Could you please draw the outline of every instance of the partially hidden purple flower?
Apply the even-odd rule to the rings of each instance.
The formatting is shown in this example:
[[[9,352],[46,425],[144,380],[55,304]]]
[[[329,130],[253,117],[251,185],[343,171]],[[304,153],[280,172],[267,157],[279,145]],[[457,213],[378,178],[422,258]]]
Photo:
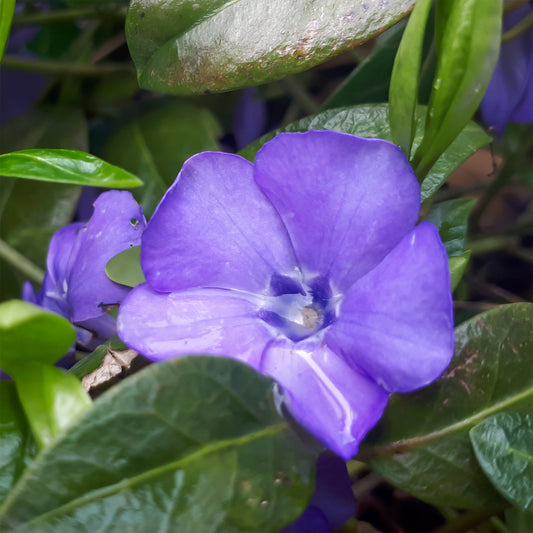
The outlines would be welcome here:
[[[251,87],[243,90],[240,96],[235,110],[234,121],[234,132],[237,149],[239,150],[243,148],[254,141],[266,132],[267,118],[267,111],[266,102],[258,95],[258,91],[256,87]]]
[[[113,282],[105,275],[105,265],[113,256],[130,247],[139,245],[146,222],[141,208],[130,193],[125,191],[109,191],[100,195],[95,202],[93,215],[87,223],[72,223],[57,231],[51,239],[47,259],[47,270],[41,290],[36,296],[30,283],[26,283],[23,289],[23,299],[62,315],[75,325],[77,336],[77,343],[88,349],[93,349],[116,333],[116,319],[105,312],[109,306],[119,304],[129,291],[128,287]]]
[[[448,365],[453,351],[453,316],[447,256],[435,226],[426,221],[417,226],[421,192],[416,178],[400,148],[388,142],[329,131],[280,134],[258,150],[254,164],[234,154],[203,152],[189,159],[157,208],[142,237],[141,262],[147,282],[133,289],[119,308],[118,333],[125,343],[154,361],[197,353],[232,357],[275,379],[282,386],[284,403],[296,420],[322,443],[345,459],[354,456],[363,437],[378,422],[391,392],[407,392],[434,381]]]
[[[281,533],[330,533],[355,515],[356,504],[351,485],[351,481],[346,467],[346,463],[338,457],[324,452],[317,460],[315,483],[315,489],[311,499],[303,514],[294,522],[282,530]]]
[[[514,39],[501,45],[499,59],[481,105],[481,112],[485,123],[493,128],[495,133],[499,136],[503,134],[508,122],[528,123],[533,121],[533,29],[532,27]],[[533,12],[533,5],[528,3],[505,16],[503,22],[503,32],[507,31]]]

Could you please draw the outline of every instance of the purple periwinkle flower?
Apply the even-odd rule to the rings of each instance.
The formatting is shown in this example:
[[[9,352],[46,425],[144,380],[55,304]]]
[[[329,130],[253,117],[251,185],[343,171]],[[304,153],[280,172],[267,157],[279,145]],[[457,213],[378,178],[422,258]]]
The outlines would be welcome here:
[[[356,503],[352,489],[351,482],[345,462],[338,457],[328,453],[324,453],[317,459],[315,482],[315,489],[311,499],[303,514],[294,522],[283,529],[281,533],[331,533],[334,529],[339,527],[355,515]]]
[[[501,45],[499,59],[481,105],[481,112],[486,125],[493,127],[495,133],[499,136],[503,134],[508,122],[528,123],[533,121],[533,29],[532,27],[514,39]],[[505,16],[503,22],[503,31],[508,31],[533,12],[533,5],[528,3]]]
[[[447,366],[453,353],[453,317],[447,256],[435,226],[427,221],[417,225],[421,192],[416,178],[400,148],[388,142],[329,131],[280,134],[258,150],[254,164],[235,154],[203,152],[189,159],[157,208],[142,237],[141,262],[147,282],[133,289],[119,308],[118,333],[125,343],[154,361],[197,353],[232,357],[275,379],[281,385],[284,400],[293,417],[322,443],[345,459],[354,456],[363,437],[378,422],[391,392],[407,392],[433,382]]]
[[[105,275],[105,264],[115,255],[126,249],[140,244],[142,233],[146,224],[142,210],[129,191],[109,191],[100,195],[95,202],[93,215],[87,223],[72,223],[57,231],[51,239],[47,259],[47,271],[41,289],[36,297],[28,281],[23,288],[23,299],[55,312],[65,317],[75,325],[77,336],[77,343],[86,348],[93,349],[116,333],[116,319],[106,313],[108,306],[119,304],[128,293],[129,288],[113,282]]]

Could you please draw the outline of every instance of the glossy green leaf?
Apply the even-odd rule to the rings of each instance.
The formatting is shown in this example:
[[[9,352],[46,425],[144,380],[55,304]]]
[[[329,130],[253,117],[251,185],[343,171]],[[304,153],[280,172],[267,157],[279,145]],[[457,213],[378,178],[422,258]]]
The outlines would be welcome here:
[[[0,62],[2,59],[9,35],[12,21],[15,9],[15,0],[0,0]]]
[[[533,420],[529,414],[519,413],[505,413],[490,417],[474,427],[470,431],[470,438],[477,458],[484,472],[499,492],[512,503],[520,508],[533,513]]]
[[[80,382],[75,376],[66,374],[61,370],[48,364],[31,361],[31,365],[26,363],[22,369],[16,369],[15,382],[19,397],[33,434],[40,448],[43,448],[50,445],[92,405],[91,399],[83,388]]]
[[[367,104],[350,107],[327,110],[316,115],[310,116],[267,134],[241,151],[241,155],[252,161],[261,146],[282,131],[306,131],[312,129],[337,131],[354,134],[366,138],[379,138],[391,141],[391,136],[388,118],[388,104]],[[479,149],[487,144],[491,139],[479,126],[471,122],[464,129],[458,137],[442,155],[432,168],[422,185],[421,190],[422,201],[432,196],[459,165]],[[423,120],[426,110],[426,106],[417,106],[417,129],[415,134],[414,147],[418,146],[422,138],[424,128]]]
[[[54,231],[72,221],[82,186],[74,185],[67,185],[10,178],[0,178],[0,237],[41,268],[45,268],[45,260],[49,241]],[[71,148],[81,150],[88,150],[88,137],[86,121],[81,111],[58,107],[53,109],[45,108],[15,118],[0,125],[0,152],[9,152],[29,147],[50,148]],[[0,295],[3,299],[20,297],[21,285],[26,278],[13,270],[4,263],[0,263],[0,267],[2,271]]]
[[[127,249],[110,259],[106,265],[105,271],[107,276],[114,282],[131,287],[134,287],[146,281],[140,262],[140,257],[141,247],[137,246],[132,248]]]
[[[141,203],[147,216],[152,214],[166,190],[174,181],[185,160],[198,152],[219,149],[216,139],[222,134],[221,129],[214,116],[209,110],[195,106],[188,102],[170,100],[157,108],[133,119],[111,136],[104,150],[104,155],[106,159],[140,176],[144,182],[144,186],[134,191],[135,198]]]
[[[15,482],[20,476],[35,453],[34,441],[31,437],[30,431],[16,393],[14,382],[10,381],[0,381],[0,498],[0,502],[4,501]]]
[[[426,388],[404,395],[393,395],[382,419],[366,440],[361,450],[360,457],[369,460],[373,468],[395,486],[431,503],[462,508],[496,508],[505,504],[479,466],[468,436],[469,430],[485,419],[496,414],[511,411],[530,413],[533,408],[533,303],[504,305],[475,317],[456,328],[456,347],[453,361],[441,378]]]
[[[409,159],[415,132],[415,112],[418,101],[419,82],[426,25],[432,4],[432,0],[418,0],[409,19],[397,52],[391,76],[389,98],[389,117],[392,140],[401,147]]]
[[[465,272],[469,262],[472,251],[468,250],[459,256],[454,256],[449,258],[449,266],[451,282],[451,290],[454,291],[457,287],[463,276]]]
[[[4,176],[60,183],[104,187],[120,189],[136,187],[142,185],[142,181],[135,176],[124,170],[108,163],[91,154],[74,150],[56,149],[27,149],[0,155],[0,175]]]
[[[126,21],[126,32],[129,49],[136,67],[141,87],[167,93],[181,94],[232,90],[276,80],[310,68],[377,35],[402,18],[414,4],[414,0],[388,0],[386,5],[365,0],[342,0],[332,1],[304,0],[295,3],[282,0],[259,2],[255,0],[212,0],[201,2],[190,0],[132,0]]]
[[[331,95],[327,99],[321,109],[330,109],[367,103],[378,103],[387,101],[388,97],[390,80],[395,56],[406,24],[402,21],[389,29],[377,38],[371,54],[363,60]]]
[[[104,531],[108,533],[130,531],[231,532],[278,531],[301,513],[312,491],[310,480],[314,457],[307,456],[295,446],[295,437],[275,409],[272,396],[272,382],[241,363],[229,359],[194,356],[152,365],[117,385],[99,397],[83,418],[30,465],[0,510],[0,529],[16,528],[17,533],[36,531],[40,533],[85,532]]]
[[[53,364],[67,352],[74,342],[75,334],[72,325],[63,317],[32,304],[19,300],[11,300],[0,304],[0,368],[11,375],[23,373],[30,367],[29,362],[36,362]]]
[[[443,202],[433,205],[425,219],[432,222],[436,225],[449,257],[459,256],[463,254],[466,238],[468,226],[468,217],[476,201],[475,199],[461,198]]]
[[[452,5],[437,11],[437,15],[446,17],[443,29],[442,22],[437,21],[439,60],[428,111],[424,138],[413,159],[413,164],[419,177],[423,178],[438,158],[463,129],[478,108],[490,80],[498,58],[501,34],[502,0],[454,0]]]

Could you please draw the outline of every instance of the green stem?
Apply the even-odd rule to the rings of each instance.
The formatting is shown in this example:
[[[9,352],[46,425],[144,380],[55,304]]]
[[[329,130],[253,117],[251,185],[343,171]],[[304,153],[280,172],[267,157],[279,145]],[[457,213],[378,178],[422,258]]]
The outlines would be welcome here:
[[[97,18],[112,18],[121,20],[124,19],[126,12],[126,7],[116,5],[111,7],[94,9],[95,8],[83,8],[60,10],[39,13],[21,14],[13,18],[13,26],[37,24],[41,25],[80,19]]]
[[[454,520],[449,522],[445,525],[433,531],[433,533],[459,533],[468,531],[473,529],[477,526],[482,524],[489,520],[503,510],[503,506],[496,505],[489,510],[481,510],[468,511],[460,515]]]
[[[292,97],[298,104],[301,109],[307,113],[314,114],[319,111],[320,107],[306,91],[304,87],[293,77],[284,78],[281,83],[285,86]]]
[[[502,236],[498,237],[488,237],[473,241],[469,241],[466,248],[471,250],[472,254],[475,255],[485,254],[505,249],[511,246],[516,246],[518,241],[517,236]]]
[[[0,257],[31,280],[39,284],[42,284],[45,272],[36,265],[15,249],[6,243],[4,240],[0,239]]]
[[[73,62],[47,60],[43,61],[39,61],[24,59],[19,57],[6,55],[2,62],[2,68],[19,71],[23,71],[62,76],[93,77],[97,77],[116,74],[134,74],[134,67],[129,63],[110,63],[98,65],[83,65]]]
[[[517,24],[509,30],[502,34],[502,44],[513,40],[519,36],[533,27],[533,11],[523,19]]]

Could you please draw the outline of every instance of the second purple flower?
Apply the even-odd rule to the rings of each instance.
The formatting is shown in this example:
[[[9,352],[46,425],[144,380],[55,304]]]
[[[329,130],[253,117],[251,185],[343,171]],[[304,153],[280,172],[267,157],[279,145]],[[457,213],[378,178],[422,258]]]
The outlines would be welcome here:
[[[261,148],[253,164],[236,155],[206,151],[189,159],[157,208],[142,237],[141,262],[147,281],[130,292],[119,309],[118,332],[124,342],[153,361],[197,353],[233,357],[274,378],[282,386],[284,403],[298,422],[329,448],[347,460],[357,453],[359,443],[381,416],[391,392],[407,392],[434,381],[448,365],[453,352],[453,318],[447,255],[434,225],[424,222],[416,226],[420,203],[420,187],[401,149],[386,141],[365,139],[330,131],[280,134]]]

